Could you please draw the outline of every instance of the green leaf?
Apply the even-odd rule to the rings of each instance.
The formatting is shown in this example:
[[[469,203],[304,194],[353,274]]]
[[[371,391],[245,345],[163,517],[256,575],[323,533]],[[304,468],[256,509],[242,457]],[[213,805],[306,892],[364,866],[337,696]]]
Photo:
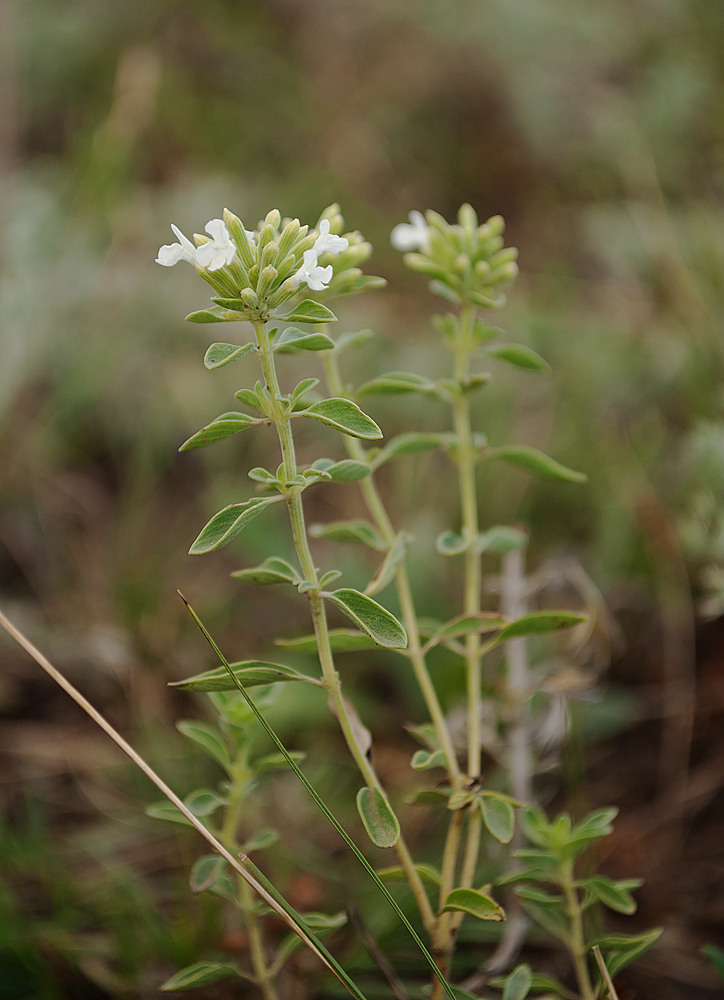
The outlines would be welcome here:
[[[439,870],[431,865],[423,864],[415,864],[414,867],[423,882],[439,886],[441,883],[441,874]],[[399,883],[403,883],[407,881],[407,877],[405,871],[400,867],[393,866],[388,868],[378,869],[376,873],[381,880],[385,881]]]
[[[490,896],[484,891],[473,889],[455,889],[447,897],[441,912],[457,911],[472,915],[482,920],[499,921],[505,919],[505,913],[502,907]]]
[[[354,403],[348,399],[332,397],[313,404],[309,407],[299,412],[299,416],[310,417],[346,434],[363,439],[375,439],[383,437],[382,432],[376,423],[368,416]]]
[[[225,804],[225,800],[212,791],[207,789],[199,789],[187,795],[184,799],[184,803],[189,810],[196,816],[200,818],[212,815],[221,806]]]
[[[341,628],[329,630],[330,645],[333,653],[354,652],[376,648],[377,643],[367,635],[359,631]],[[274,643],[294,652],[316,654],[318,650],[316,634],[288,639],[276,639]]]
[[[351,459],[345,459],[328,466],[325,470],[333,482],[340,483],[347,483],[360,480],[368,477],[371,473],[371,467],[366,463]]]
[[[521,548],[526,544],[527,538],[525,532],[507,525],[497,525],[478,535],[475,542],[475,551],[479,553],[490,552],[501,555]]]
[[[243,388],[234,392],[235,398],[242,403],[263,413],[266,411],[264,405],[265,401],[254,389]]]
[[[367,596],[372,596],[384,590],[393,580],[401,563],[405,557],[408,537],[405,532],[401,532],[396,537],[374,577],[368,584],[364,591]]]
[[[706,944],[700,948],[700,951],[714,967],[724,980],[724,950],[713,944]]]
[[[319,383],[319,378],[306,378],[299,382],[291,394],[291,404],[293,410],[307,393]]]
[[[189,438],[178,448],[180,452],[206,447],[223,439],[244,430],[252,425],[258,425],[261,421],[241,412],[232,412],[222,414]]]
[[[228,865],[225,859],[216,854],[200,856],[194,863],[190,871],[189,884],[191,892],[195,894],[211,889],[214,883],[228,871]]]
[[[364,329],[359,331],[347,332],[339,336],[336,341],[335,348],[338,351],[353,346],[361,346],[373,340],[376,335],[374,331],[370,329]]]
[[[190,322],[203,324],[243,320],[245,317],[237,311],[232,311],[223,308],[218,305],[214,305],[204,310],[195,311],[187,315],[185,319]]]
[[[515,819],[513,809],[509,801],[492,793],[483,793],[478,800],[485,825],[494,838],[505,844],[510,842],[513,836]]]
[[[529,993],[532,987],[532,972],[530,967],[526,964],[521,964],[515,968],[507,978],[503,992],[502,1000],[525,1000]]]
[[[586,620],[586,616],[570,612],[558,611],[541,611],[528,614],[507,625],[500,631],[499,636],[500,642],[512,638],[540,634],[571,627]]]
[[[410,766],[416,770],[426,770],[437,767],[447,767],[447,758],[444,750],[436,750],[431,752],[424,750],[418,750],[413,756]]]
[[[150,804],[145,807],[145,814],[152,818],[173,822],[188,826],[192,825],[174,804],[165,799],[160,801]]]
[[[439,535],[436,540],[436,549],[441,555],[453,556],[461,554],[469,548],[469,541],[461,535],[459,535],[451,530],[446,530]]]
[[[376,788],[363,787],[357,794],[357,808],[368,835],[375,845],[382,848],[392,848],[400,837],[400,829],[398,821],[387,800],[381,791]]]
[[[247,304],[243,299],[236,297],[213,297],[212,301],[221,308],[238,312],[244,312],[247,308]]]
[[[329,570],[319,579],[319,588],[324,589],[341,577],[342,575],[341,571],[335,570]]]
[[[248,854],[252,852],[266,849],[279,841],[279,835],[277,831],[271,828],[265,828],[258,831],[242,845],[242,849],[243,853]]]
[[[384,550],[385,544],[369,521],[361,520],[350,520],[333,522],[326,524],[312,524],[309,529],[309,533],[316,538],[323,538],[331,541],[342,542],[362,543],[378,551]]]
[[[640,880],[633,880],[619,883],[600,875],[596,875],[583,879],[579,884],[596,899],[612,910],[628,915],[635,913],[637,908],[637,903],[630,893],[629,888],[637,888],[644,883]]]
[[[586,474],[570,469],[537,449],[527,446],[492,447],[486,457],[506,460],[532,473],[543,477],[575,483],[585,483],[588,478]]]
[[[348,588],[344,588],[324,594],[325,598],[334,604],[374,640],[377,644],[387,648],[400,649],[406,648],[408,639],[405,629],[391,613],[370,598],[356,590]]]
[[[405,394],[417,392],[430,392],[436,389],[435,383],[429,379],[416,374],[405,372],[390,372],[377,377],[362,385],[356,392],[356,396],[393,395]]]
[[[231,758],[226,744],[220,734],[212,726],[191,720],[180,720],[176,722],[177,730],[201,747],[228,772],[231,767]]]
[[[288,315],[279,318],[285,322],[320,323],[336,322],[337,318],[332,311],[325,306],[311,299],[305,299],[296,305]]]
[[[532,977],[532,988],[538,992],[543,992],[564,998],[564,1000],[577,1000],[577,996],[569,990],[558,980],[552,976],[534,973]]]
[[[232,363],[249,354],[256,350],[256,346],[253,342],[241,346],[233,344],[223,343],[213,343],[207,350],[204,359],[204,364],[207,369],[216,369]]]
[[[375,470],[384,463],[396,457],[422,452],[439,447],[441,443],[442,435],[433,433],[413,432],[395,436],[378,452],[372,461],[372,465]]]
[[[453,639],[472,634],[482,634],[498,630],[508,623],[493,613],[482,612],[475,614],[458,616],[439,626],[425,645],[431,648],[436,645]]]
[[[528,887],[520,887],[515,890],[526,911],[538,924],[554,936],[564,941],[568,940],[570,933],[570,925],[566,915],[563,900],[542,891]]]
[[[266,773],[285,769],[290,766],[284,754],[278,753],[273,753],[257,759],[254,763],[254,770],[258,773]],[[306,759],[306,753],[301,751],[290,751],[289,756],[298,764],[302,762]]]
[[[230,664],[235,675],[244,687],[250,687],[288,681],[313,681],[313,679],[301,674],[289,667],[279,664],[255,660],[248,660]],[[237,690],[237,686],[223,665],[212,670],[169,684],[182,690],[202,692],[213,692]]]
[[[278,557],[268,557],[264,562],[257,566],[232,572],[230,576],[247,584],[260,585],[269,585],[283,583],[295,583],[301,579],[298,572],[288,562]]]
[[[280,353],[293,353],[300,350],[309,351],[331,350],[334,346],[334,341],[326,335],[321,333],[308,333],[292,326],[287,328],[274,340],[274,350]]]
[[[602,950],[610,975],[614,976],[650,948],[662,934],[664,928],[656,928],[638,935],[618,934],[608,935],[590,943],[598,944]]]
[[[520,368],[537,372],[545,372],[550,371],[550,365],[538,354],[527,346],[519,344],[503,344],[486,346],[487,353],[497,359],[505,361]]]
[[[242,503],[229,505],[215,515],[201,531],[189,550],[189,554],[204,554],[222,547],[230,541],[252,520],[264,509],[284,498],[280,496],[269,498],[253,498]]]
[[[181,970],[169,978],[158,988],[162,991],[180,991],[195,988],[213,983],[221,980],[240,976],[238,971],[233,965],[208,962],[199,962]]]
[[[551,826],[543,812],[537,808],[529,807],[522,812],[522,824],[524,832],[528,840],[537,846],[545,849],[551,847]],[[516,852],[516,856],[521,857],[521,852]]]

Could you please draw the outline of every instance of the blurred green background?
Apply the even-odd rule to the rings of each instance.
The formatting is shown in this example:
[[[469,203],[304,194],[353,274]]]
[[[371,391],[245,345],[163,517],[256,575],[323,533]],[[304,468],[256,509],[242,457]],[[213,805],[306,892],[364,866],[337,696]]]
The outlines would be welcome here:
[[[532,567],[561,556],[577,559],[601,590],[622,634],[610,688],[626,692],[622,761],[605,741],[593,744],[588,796],[631,806],[618,849],[620,866],[653,882],[641,923],[673,922],[668,963],[652,963],[632,981],[640,997],[705,997],[711,982],[695,951],[724,921],[713,890],[710,841],[722,832],[722,633],[716,629],[724,594],[724,393],[721,331],[724,293],[724,5],[708,0],[262,0],[242,2],[0,0],[0,597],[3,607],[165,770],[202,768],[173,730],[173,718],[204,709],[167,693],[166,681],[211,665],[174,592],[182,588],[236,659],[264,654],[281,620],[288,631],[308,629],[302,602],[239,588],[227,573],[289,545],[281,523],[269,520],[217,555],[191,560],[184,554],[200,527],[219,505],[248,495],[247,467],[269,463],[270,436],[228,443],[207,453],[178,456],[179,443],[230,403],[240,375],[203,371],[206,328],[183,325],[183,314],[206,304],[205,288],[186,267],[164,271],[153,261],[173,222],[189,234],[228,207],[252,225],[272,207],[311,223],[332,200],[376,248],[369,269],[388,278],[389,289],[345,303],[339,326],[376,328],[379,347],[360,351],[358,382],[388,367],[433,373],[446,363],[427,319],[437,304],[389,245],[389,230],[411,210],[432,207],[450,219],[462,201],[508,221],[507,241],[520,248],[521,277],[497,323],[551,361],[550,378],[500,370],[480,401],[479,420],[492,442],[532,443],[591,477],[587,487],[540,483],[500,467],[486,474],[481,523],[524,520],[532,527]],[[155,996],[154,985],[219,935],[218,914],[187,900],[183,870],[193,846],[136,814],[149,794],[19,653],[4,643],[0,698],[8,874],[1,898],[0,996]],[[450,578],[431,542],[455,517],[435,458],[403,463],[383,484],[418,537],[419,603],[427,613]],[[397,730],[419,705],[406,679],[391,678],[384,663],[358,673],[361,704],[388,757],[391,780],[410,755]],[[438,429],[447,414],[404,402],[373,410],[388,435],[418,424]],[[286,701],[278,709],[280,723],[303,745],[302,717],[316,720],[312,746],[337,739],[323,709]],[[312,498],[312,520],[359,512],[353,487],[331,487]],[[357,556],[321,548],[325,560],[342,559],[351,583],[366,569]],[[307,864],[324,872],[326,841],[318,832]],[[647,802],[661,828],[658,840],[640,823]],[[438,515],[418,513],[421,492],[437,502]],[[292,360],[285,371],[317,374],[312,362]],[[288,860],[278,857],[279,878],[294,879]]]

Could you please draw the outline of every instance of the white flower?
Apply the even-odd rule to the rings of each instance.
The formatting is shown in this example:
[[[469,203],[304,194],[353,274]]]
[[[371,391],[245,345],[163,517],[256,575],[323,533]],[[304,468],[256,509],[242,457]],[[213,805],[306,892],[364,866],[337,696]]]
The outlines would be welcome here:
[[[320,222],[319,229],[319,235],[312,248],[317,256],[325,252],[332,254],[336,254],[348,248],[349,242],[346,238],[330,234],[330,222],[327,218]]]
[[[197,250],[193,243],[188,239],[184,235],[175,225],[171,224],[171,227],[174,233],[178,238],[180,242],[174,244],[161,246],[159,250],[156,262],[164,266],[173,266],[181,260],[185,260],[195,265]]]
[[[422,214],[417,211],[411,211],[409,215],[410,223],[399,224],[393,228],[391,235],[391,244],[397,249],[404,252],[418,249],[426,250],[429,240],[429,228]]]
[[[333,268],[331,264],[324,267],[318,266],[316,249],[314,247],[304,252],[302,265],[291,279],[293,287],[297,287],[304,281],[311,290],[320,291],[327,287],[333,276]]]
[[[222,219],[213,219],[205,227],[205,231],[211,236],[211,240],[196,249],[196,260],[199,265],[205,267],[210,271],[215,271],[232,263],[236,253],[236,248],[230,237],[227,228]]]

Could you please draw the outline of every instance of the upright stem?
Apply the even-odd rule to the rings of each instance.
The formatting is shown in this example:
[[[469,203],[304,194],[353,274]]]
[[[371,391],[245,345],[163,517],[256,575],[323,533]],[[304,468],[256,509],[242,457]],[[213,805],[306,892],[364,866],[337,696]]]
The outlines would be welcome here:
[[[447,763],[454,790],[460,791],[464,784],[451,736],[440,702],[430,676],[419,639],[419,626],[405,561],[403,560],[398,567],[395,578],[402,619],[408,635],[409,643],[407,653],[441,747],[446,755]],[[396,539],[395,530],[380,495],[373,474],[360,481],[361,490],[368,510],[382,539],[389,548]],[[330,389],[335,395],[344,395],[344,390],[336,359],[332,352],[323,352],[322,360]],[[359,440],[345,435],[345,446],[350,457],[361,462],[366,461],[366,453]]]
[[[250,888],[246,881],[237,874],[237,882],[242,911],[249,937],[249,949],[253,972],[257,983],[266,1000],[277,1000],[277,993],[265,959],[263,936],[254,908],[254,899]],[[240,810],[243,800],[243,786],[249,777],[246,767],[246,761],[242,758],[236,762],[232,776],[231,788],[220,835],[221,842],[230,853],[238,852],[238,845],[236,841]]]
[[[595,1000],[596,994],[592,985],[586,957],[586,947],[582,911],[574,879],[573,864],[571,860],[565,860],[560,867],[560,879],[566,902],[566,906],[571,926],[570,947],[582,1000]]]
[[[306,592],[310,606],[324,683],[350,752],[367,786],[385,793],[371,763],[357,740],[342,692],[340,679],[335,667],[323,598],[318,588],[319,581],[307,537],[300,487],[291,485],[286,492],[294,543],[305,580],[314,586]],[[283,405],[271,347],[265,323],[259,322],[255,324],[260,363],[271,398],[272,416],[277,429],[286,481],[291,482],[297,472],[295,452],[289,414]],[[435,920],[431,905],[404,838],[400,834],[395,849],[417,903],[426,929],[430,931]]]

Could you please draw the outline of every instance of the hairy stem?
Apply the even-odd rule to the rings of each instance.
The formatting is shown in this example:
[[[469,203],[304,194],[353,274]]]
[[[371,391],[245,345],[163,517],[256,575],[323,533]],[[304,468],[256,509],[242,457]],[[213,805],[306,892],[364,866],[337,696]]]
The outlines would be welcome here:
[[[463,788],[463,779],[458,763],[449,729],[438,697],[430,676],[419,639],[419,626],[405,561],[403,560],[398,567],[395,578],[402,619],[409,638],[408,656],[439,742],[445,754],[449,773],[455,791]],[[396,535],[393,525],[382,500],[373,475],[360,480],[360,487],[369,513],[381,537],[389,548],[394,542]],[[335,395],[345,395],[335,355],[331,352],[322,352],[322,360],[330,389]],[[347,452],[351,458],[362,462],[366,461],[365,449],[357,439],[345,435],[344,439]]]
[[[568,944],[573,961],[579,988],[582,1000],[595,1000],[596,994],[592,985],[586,955],[586,946],[583,922],[583,914],[574,879],[573,863],[570,859],[560,863],[560,882],[566,901],[566,907],[571,927],[570,938]]]
[[[385,796],[384,790],[370,761],[356,738],[353,725],[341,689],[341,682],[335,667],[323,598],[318,588],[318,577],[309,546],[305,523],[300,487],[292,485],[287,488],[287,499],[295,548],[305,580],[314,585],[307,591],[325,687],[351,754],[365,782],[370,789],[377,789]],[[289,414],[283,405],[272,351],[265,323],[255,323],[260,362],[271,398],[272,418],[277,429],[282,456],[285,477],[288,483],[298,474]],[[403,836],[399,836],[395,849],[420,911],[426,929],[430,930],[435,919],[432,908]]]

